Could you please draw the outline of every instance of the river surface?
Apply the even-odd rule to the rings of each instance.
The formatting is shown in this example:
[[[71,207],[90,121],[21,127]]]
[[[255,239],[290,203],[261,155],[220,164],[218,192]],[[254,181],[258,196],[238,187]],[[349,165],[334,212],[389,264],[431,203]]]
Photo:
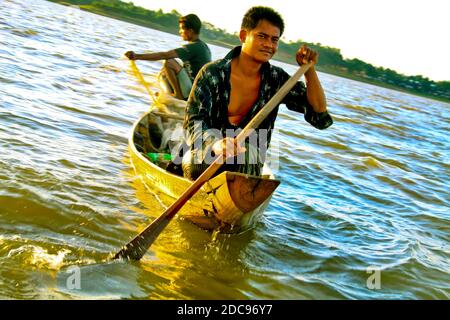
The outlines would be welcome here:
[[[0,299],[105,299],[128,298],[151,299],[449,299],[450,291],[449,133],[450,104],[435,101],[325,74],[319,74],[335,125],[321,132],[307,124],[300,115],[281,107],[272,142],[273,153],[278,149],[280,162],[273,170],[282,182],[262,219],[252,231],[237,235],[216,237],[181,219],[173,219],[140,262],[108,262],[107,257],[126,243],[164,210],[157,197],[146,189],[131,167],[127,145],[127,136],[135,119],[150,107],[151,100],[145,89],[132,73],[129,61],[122,56],[126,50],[168,50],[183,43],[179,37],[41,0],[0,0]],[[149,82],[153,81],[162,63],[138,61],[138,66]],[[214,60],[224,56],[228,49],[212,46]],[[291,73],[297,70],[295,66],[277,63]]]

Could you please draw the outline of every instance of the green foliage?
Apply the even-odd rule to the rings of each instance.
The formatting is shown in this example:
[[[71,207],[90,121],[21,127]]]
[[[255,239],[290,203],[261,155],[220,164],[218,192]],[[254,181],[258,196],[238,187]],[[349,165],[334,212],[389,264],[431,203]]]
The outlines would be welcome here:
[[[376,67],[359,59],[344,59],[339,49],[334,48],[314,43],[309,43],[300,40],[288,43],[280,42],[279,51],[282,51],[294,57],[296,52],[303,44],[307,44],[311,48],[315,50],[319,53],[319,60],[317,68],[326,72],[331,72],[339,75],[353,78],[381,85],[387,85],[393,87],[428,96],[438,97],[448,101],[450,100],[450,81],[435,82],[427,78],[420,76],[407,76],[400,74],[393,70],[380,67]]]
[[[359,59],[344,59],[339,49],[325,46],[319,43],[309,43],[299,40],[295,42],[286,43],[280,40],[278,58],[288,63],[293,63],[297,50],[305,43],[314,50],[318,51],[320,56],[317,68],[322,71],[336,74],[342,76],[381,85],[388,86],[450,101],[450,81],[435,82],[421,76],[407,76],[400,74],[393,70],[380,67],[375,67]],[[55,2],[68,3],[81,6],[87,5],[114,17],[175,34],[178,34],[178,20],[181,14],[174,10],[169,13],[163,13],[161,9],[157,11],[148,10],[120,0],[49,0]],[[203,22],[201,33],[204,40],[214,44],[229,46],[235,46],[240,44],[237,34],[232,35],[208,22]]]

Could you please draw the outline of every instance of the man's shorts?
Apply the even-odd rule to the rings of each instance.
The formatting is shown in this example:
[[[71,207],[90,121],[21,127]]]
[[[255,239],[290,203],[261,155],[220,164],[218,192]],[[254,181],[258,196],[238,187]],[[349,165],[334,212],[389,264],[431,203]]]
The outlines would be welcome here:
[[[181,93],[185,99],[187,99],[190,93],[192,86],[192,82],[186,70],[187,69],[182,68],[180,72],[177,74],[177,78],[181,91]]]

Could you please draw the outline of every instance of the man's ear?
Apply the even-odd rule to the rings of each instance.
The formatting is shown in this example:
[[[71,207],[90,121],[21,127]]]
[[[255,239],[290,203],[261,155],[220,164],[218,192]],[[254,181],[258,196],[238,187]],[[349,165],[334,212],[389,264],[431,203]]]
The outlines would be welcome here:
[[[245,42],[247,35],[247,31],[243,29],[241,29],[239,34],[240,42],[243,43]]]

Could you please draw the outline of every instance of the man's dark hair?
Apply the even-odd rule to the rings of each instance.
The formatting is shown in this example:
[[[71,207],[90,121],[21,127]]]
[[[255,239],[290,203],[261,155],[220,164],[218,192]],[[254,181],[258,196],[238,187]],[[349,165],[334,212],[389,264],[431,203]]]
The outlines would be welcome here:
[[[284,29],[284,22],[280,14],[271,8],[267,7],[260,6],[256,6],[249,9],[244,16],[242,21],[241,28],[247,30],[251,30],[255,28],[261,20],[266,20],[280,29],[280,37],[283,33]]]
[[[197,15],[193,14],[188,14],[188,15],[180,17],[179,19],[179,23],[184,23],[184,27],[187,29],[191,29],[195,32],[194,33],[198,34],[200,33],[201,25],[201,21]]]

